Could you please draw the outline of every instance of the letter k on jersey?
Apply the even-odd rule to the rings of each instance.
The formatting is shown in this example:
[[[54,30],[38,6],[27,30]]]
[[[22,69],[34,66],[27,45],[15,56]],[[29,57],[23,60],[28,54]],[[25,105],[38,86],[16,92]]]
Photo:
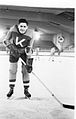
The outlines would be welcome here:
[[[16,37],[16,45],[21,45],[19,46],[23,47],[22,43],[27,39],[22,39],[19,41],[18,42],[18,37]]]

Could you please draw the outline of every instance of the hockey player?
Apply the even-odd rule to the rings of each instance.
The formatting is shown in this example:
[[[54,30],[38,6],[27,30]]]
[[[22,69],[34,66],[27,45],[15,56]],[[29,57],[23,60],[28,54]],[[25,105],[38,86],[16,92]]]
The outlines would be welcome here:
[[[50,51],[50,55],[49,60],[49,62],[51,58],[52,60],[53,61],[54,61],[54,57],[55,53],[59,53],[59,50],[53,42],[51,41]]]
[[[29,86],[30,79],[29,74],[30,73],[32,72],[32,68],[33,58],[31,58],[32,48],[32,44],[31,46],[33,39],[33,34],[32,30],[31,33],[28,27],[28,23],[26,19],[19,19],[18,24],[11,27],[6,36],[4,40],[4,45],[5,43],[6,48],[8,48],[10,53],[9,54],[9,60],[10,64],[9,73],[9,85],[10,89],[8,93],[7,92],[7,97],[11,97],[14,92],[15,82],[16,81],[17,67],[19,58],[21,58],[26,64],[26,66],[23,62],[22,65],[22,77],[24,89],[24,92],[25,96],[30,98],[31,96],[31,95],[28,90]]]

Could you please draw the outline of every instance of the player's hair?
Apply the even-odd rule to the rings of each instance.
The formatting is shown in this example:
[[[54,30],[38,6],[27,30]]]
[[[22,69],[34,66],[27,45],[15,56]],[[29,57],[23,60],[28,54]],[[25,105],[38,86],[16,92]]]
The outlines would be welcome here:
[[[20,18],[18,22],[20,23],[18,24],[22,23],[26,23],[28,26],[28,21],[25,19],[21,18],[21,20]]]

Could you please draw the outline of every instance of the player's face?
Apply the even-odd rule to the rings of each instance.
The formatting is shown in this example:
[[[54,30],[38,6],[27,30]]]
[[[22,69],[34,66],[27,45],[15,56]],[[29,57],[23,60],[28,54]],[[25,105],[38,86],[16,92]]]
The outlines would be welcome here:
[[[20,23],[18,26],[19,31],[21,34],[25,34],[26,30],[27,32],[28,27],[26,23]]]

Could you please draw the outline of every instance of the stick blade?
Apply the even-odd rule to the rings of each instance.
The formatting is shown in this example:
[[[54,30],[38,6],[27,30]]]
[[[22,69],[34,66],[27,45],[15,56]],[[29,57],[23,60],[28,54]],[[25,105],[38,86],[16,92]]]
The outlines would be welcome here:
[[[75,109],[75,107],[76,106],[72,105],[63,104],[63,107],[66,108],[71,109]]]

